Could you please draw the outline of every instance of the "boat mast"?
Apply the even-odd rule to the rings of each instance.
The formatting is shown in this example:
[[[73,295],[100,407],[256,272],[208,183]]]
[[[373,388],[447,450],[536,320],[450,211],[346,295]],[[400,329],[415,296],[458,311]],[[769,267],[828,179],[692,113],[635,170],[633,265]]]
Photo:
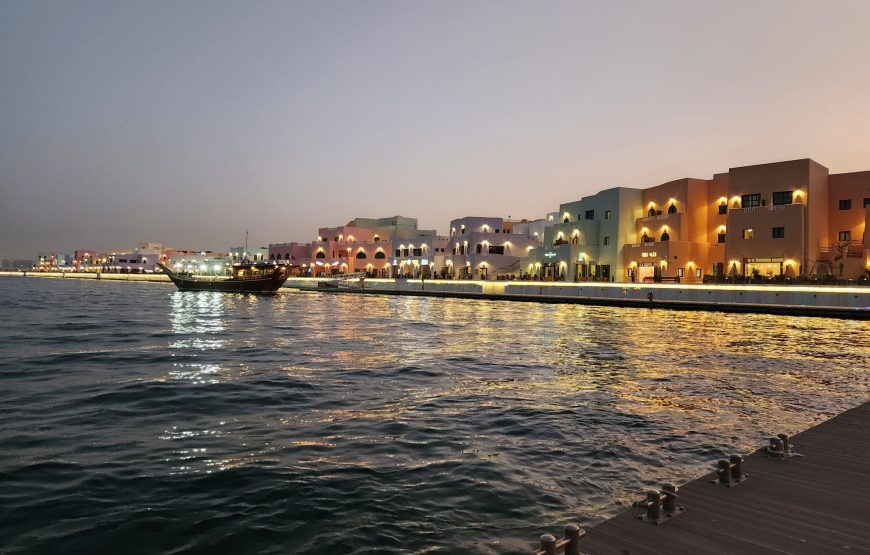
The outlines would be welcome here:
[[[243,254],[243,259],[247,261],[248,255],[248,231],[246,228],[245,235],[245,244]]]

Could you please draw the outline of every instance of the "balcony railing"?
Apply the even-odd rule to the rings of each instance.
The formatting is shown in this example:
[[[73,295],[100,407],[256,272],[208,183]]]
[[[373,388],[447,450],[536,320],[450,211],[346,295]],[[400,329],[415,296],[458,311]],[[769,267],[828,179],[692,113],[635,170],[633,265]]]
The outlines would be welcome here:
[[[803,204],[797,203],[791,203],[793,204],[788,204],[765,206],[760,206],[741,208],[732,208],[728,211],[731,213],[736,212],[742,212],[746,213],[763,210],[768,211],[783,211],[787,210],[791,207],[796,206],[804,206]]]

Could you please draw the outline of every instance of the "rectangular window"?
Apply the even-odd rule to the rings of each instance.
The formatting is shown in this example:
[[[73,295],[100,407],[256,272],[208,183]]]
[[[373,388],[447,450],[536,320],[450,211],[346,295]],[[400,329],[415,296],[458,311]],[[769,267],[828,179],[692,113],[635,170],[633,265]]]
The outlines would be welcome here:
[[[418,257],[422,256],[422,248],[414,248],[413,251],[413,256]]]
[[[401,251],[400,249],[396,249],[395,252],[395,256],[401,256]]]
[[[683,277],[684,275],[684,269],[682,268],[678,268],[678,277]]]
[[[695,277],[697,278],[701,278],[702,276],[702,270],[699,268],[698,267],[695,271]]]
[[[783,205],[789,205],[793,203],[793,191],[786,191],[784,192],[774,192],[772,198],[772,203],[774,206]]]
[[[490,254],[503,255],[504,253],[504,246],[489,245],[488,249],[488,253]]]
[[[586,211],[585,212],[585,219],[588,220],[593,220],[594,218],[594,210],[588,210]]]
[[[776,239],[777,238],[784,238],[784,227],[773,227],[772,230],[772,238]]]
[[[851,241],[851,231],[841,231],[838,233],[838,237],[839,241]]]
[[[851,199],[843,199],[839,200],[839,210],[850,210],[851,208]]]
[[[604,219],[606,220],[610,220],[612,216],[612,211],[610,210],[606,210],[604,213]]]
[[[863,201],[863,207],[865,207],[866,208],[869,204],[870,206],[870,198],[864,198]]]
[[[749,194],[741,196],[741,207],[745,209],[746,208],[750,208],[757,207],[761,206],[761,194]]]
[[[718,236],[718,243],[723,244],[721,243],[725,243],[726,238],[726,234],[724,233],[719,233]]]
[[[603,245],[605,245],[606,246],[610,244],[610,238],[609,236],[605,236],[604,238],[603,236]]]
[[[744,240],[748,240],[753,238],[753,229],[744,229],[743,232],[743,238]]]
[[[718,206],[718,213],[719,215],[723,215],[727,214],[728,211],[727,204],[722,204]]]

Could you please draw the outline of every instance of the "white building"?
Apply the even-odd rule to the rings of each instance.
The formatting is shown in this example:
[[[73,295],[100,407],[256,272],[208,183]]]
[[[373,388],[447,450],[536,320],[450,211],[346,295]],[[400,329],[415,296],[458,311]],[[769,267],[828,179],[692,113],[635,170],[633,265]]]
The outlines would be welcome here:
[[[459,279],[493,279],[510,276],[519,277],[523,271],[522,262],[528,258],[530,250],[540,243],[523,233],[514,233],[515,222],[500,218],[482,217],[466,217],[451,222],[448,249],[450,255],[446,262],[452,276]]]

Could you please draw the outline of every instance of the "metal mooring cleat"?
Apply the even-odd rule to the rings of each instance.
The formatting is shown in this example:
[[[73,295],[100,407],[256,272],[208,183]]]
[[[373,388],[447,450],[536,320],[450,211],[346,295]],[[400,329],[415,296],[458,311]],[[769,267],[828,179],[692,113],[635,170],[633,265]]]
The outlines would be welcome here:
[[[749,475],[744,473],[744,459],[741,455],[733,454],[727,459],[722,459],[717,462],[717,479],[711,482],[729,487],[732,487],[748,479]]]
[[[540,537],[541,548],[533,552],[533,555],[585,555],[580,550],[580,539],[584,537],[587,533],[575,523],[571,523],[565,526],[565,538],[559,539],[550,534],[545,534]]]
[[[801,457],[801,454],[795,452],[793,447],[790,442],[790,437],[786,434],[782,433],[774,437],[770,437],[764,449],[764,456],[768,458],[773,458],[778,460],[782,460],[791,457]]]
[[[655,490],[648,490],[646,493],[646,498],[633,504],[636,507],[645,508],[645,514],[637,515],[636,518],[655,524],[661,524],[668,519],[680,514],[686,508],[677,506],[678,492],[677,486],[671,483],[663,483],[661,491]]]

